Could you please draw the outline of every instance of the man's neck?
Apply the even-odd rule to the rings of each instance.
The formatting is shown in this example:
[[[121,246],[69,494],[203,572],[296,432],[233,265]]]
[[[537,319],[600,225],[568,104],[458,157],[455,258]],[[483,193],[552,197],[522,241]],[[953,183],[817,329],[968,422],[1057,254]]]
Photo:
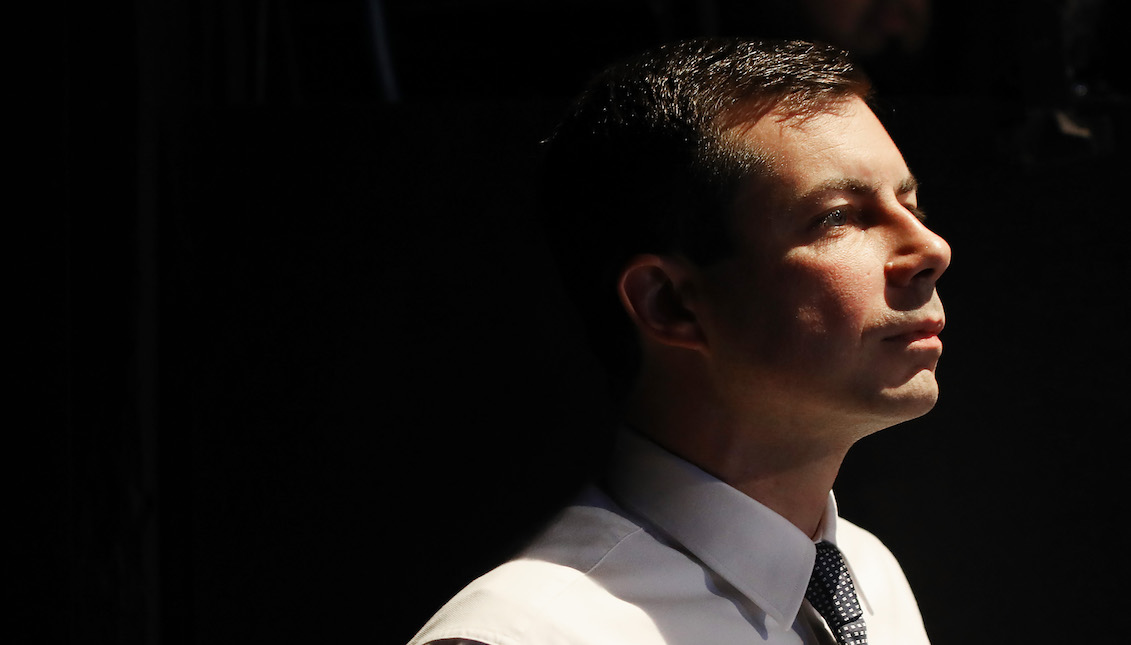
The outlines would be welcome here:
[[[762,459],[764,449],[739,442],[729,449],[720,445],[701,449],[695,458],[702,462],[701,468],[784,517],[808,536],[815,538],[826,510],[830,493],[846,451],[834,451],[821,455],[812,454],[794,461]]]
[[[689,432],[661,431],[635,420],[634,427],[667,450],[688,461],[779,514],[808,536],[816,537],[828,503],[829,495],[847,449],[829,451],[823,454],[794,455],[789,458],[772,448],[733,437],[711,437],[707,440],[687,441]]]
[[[814,427],[796,419],[782,421],[750,415],[741,419],[726,415],[700,397],[664,396],[638,390],[628,401],[625,418],[631,426],[663,447],[761,503],[788,520],[808,536],[815,537],[828,504],[828,498],[842,462],[853,441],[843,429]]]

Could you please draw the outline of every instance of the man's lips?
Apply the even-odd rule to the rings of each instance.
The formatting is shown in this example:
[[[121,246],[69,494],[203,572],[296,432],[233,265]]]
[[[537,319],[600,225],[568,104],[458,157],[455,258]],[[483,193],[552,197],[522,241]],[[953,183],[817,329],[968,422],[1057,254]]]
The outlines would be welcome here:
[[[920,321],[910,324],[900,326],[884,336],[882,340],[891,342],[912,343],[921,340],[937,337],[945,325],[945,320],[941,319],[931,319]]]

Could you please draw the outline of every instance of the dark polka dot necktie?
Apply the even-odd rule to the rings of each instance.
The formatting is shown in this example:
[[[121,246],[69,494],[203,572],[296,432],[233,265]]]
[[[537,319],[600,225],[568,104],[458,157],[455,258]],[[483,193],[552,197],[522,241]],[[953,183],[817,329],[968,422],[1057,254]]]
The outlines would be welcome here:
[[[805,596],[810,603],[825,620],[831,629],[839,645],[867,645],[867,639],[862,610],[850,575],[841,553],[836,546],[826,541],[816,544],[817,553],[813,571]]]

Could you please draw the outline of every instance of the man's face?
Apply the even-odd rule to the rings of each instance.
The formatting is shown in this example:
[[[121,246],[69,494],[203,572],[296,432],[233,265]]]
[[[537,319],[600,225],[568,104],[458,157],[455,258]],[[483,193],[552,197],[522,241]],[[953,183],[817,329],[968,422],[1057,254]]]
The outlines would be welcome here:
[[[860,99],[851,99],[829,112],[803,119],[782,119],[774,112],[734,135],[770,160],[771,177],[748,189],[738,199],[735,220],[736,254],[704,271],[701,320],[718,382],[731,409],[773,414],[804,423],[855,424],[873,430],[924,414],[935,404],[938,392],[934,371],[941,352],[940,332],[944,314],[934,283],[951,261],[948,243],[925,227],[917,212],[916,185],[902,157],[880,122]]]

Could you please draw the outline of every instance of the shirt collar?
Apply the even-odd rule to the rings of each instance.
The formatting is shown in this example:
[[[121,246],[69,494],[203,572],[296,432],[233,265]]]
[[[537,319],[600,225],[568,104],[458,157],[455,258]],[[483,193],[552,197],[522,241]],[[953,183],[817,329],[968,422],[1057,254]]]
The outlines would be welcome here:
[[[608,480],[609,492],[621,505],[676,541],[787,629],[794,623],[803,600],[815,559],[814,541],[787,520],[762,504],[637,434],[626,430],[619,435]],[[836,503],[831,496],[818,531],[818,538],[836,542]]]

